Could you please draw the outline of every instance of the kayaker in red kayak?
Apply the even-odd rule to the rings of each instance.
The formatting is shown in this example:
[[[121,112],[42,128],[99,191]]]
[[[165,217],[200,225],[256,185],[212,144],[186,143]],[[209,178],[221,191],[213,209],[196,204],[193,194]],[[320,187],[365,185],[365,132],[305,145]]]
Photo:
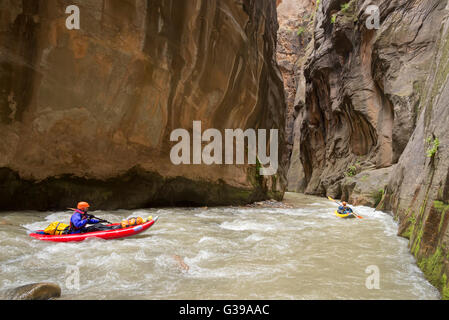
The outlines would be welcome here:
[[[90,206],[87,202],[79,202],[76,209],[73,214],[70,221],[69,234],[75,234],[93,231],[92,228],[87,229],[86,224],[96,224],[101,223],[99,219],[90,218],[87,214]]]

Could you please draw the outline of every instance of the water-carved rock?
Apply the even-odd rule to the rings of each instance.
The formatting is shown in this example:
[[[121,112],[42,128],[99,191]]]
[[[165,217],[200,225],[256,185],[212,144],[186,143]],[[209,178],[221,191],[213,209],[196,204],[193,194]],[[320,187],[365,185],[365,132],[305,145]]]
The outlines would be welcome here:
[[[61,297],[61,289],[58,285],[51,283],[36,283],[22,286],[14,289],[10,289],[3,293],[4,299],[11,300],[47,300]]]

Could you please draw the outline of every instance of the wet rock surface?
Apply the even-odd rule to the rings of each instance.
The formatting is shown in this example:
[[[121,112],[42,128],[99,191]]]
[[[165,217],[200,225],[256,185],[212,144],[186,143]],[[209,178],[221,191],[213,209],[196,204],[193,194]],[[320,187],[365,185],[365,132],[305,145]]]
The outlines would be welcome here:
[[[170,142],[170,133],[179,127],[191,132],[193,121],[202,121],[202,129],[279,129],[279,155],[283,154],[285,107],[282,79],[275,58],[277,23],[275,1],[268,0],[222,1],[89,1],[23,1],[9,0],[0,4],[0,176],[5,183],[0,190],[1,209],[53,209],[83,199],[99,203],[97,208],[103,208],[105,203],[114,202],[113,208],[128,208],[155,203],[169,204],[166,196],[159,197],[156,189],[183,189],[171,194],[172,202],[184,202],[188,194],[205,193],[210,185],[227,185],[236,190],[218,201],[225,203],[244,203],[274,197],[283,198],[286,164],[281,161],[277,176],[255,181],[255,165],[173,165],[170,159],[170,150],[175,143]],[[66,29],[66,6],[79,5],[81,17],[81,30]],[[132,168],[139,168],[139,178],[145,182],[145,188],[132,188],[127,179]],[[115,178],[117,191],[104,192],[101,185],[106,183]],[[120,191],[132,190],[133,197],[117,197]],[[40,200],[25,201],[22,195],[25,190],[30,196]],[[172,184],[176,179],[184,179],[190,183]],[[85,184],[92,186],[83,190]]]
[[[394,170],[395,166],[374,170],[366,170],[352,177],[346,177],[342,183],[342,196],[341,198],[347,201],[352,205],[361,206],[377,207],[380,203],[384,195],[390,173]]]
[[[305,106],[299,114],[298,134],[294,139],[299,148],[300,164],[295,164],[295,170],[303,171],[303,175],[295,173],[296,189],[320,196],[326,195],[392,211],[400,223],[399,234],[409,238],[411,250],[428,279],[442,291],[444,297],[449,298],[448,274],[449,220],[447,213],[449,209],[449,172],[448,149],[449,135],[447,130],[449,97],[447,93],[448,69],[448,26],[449,12],[448,1],[432,0],[365,1],[323,0],[317,9],[312,51],[308,56],[304,72],[306,83],[304,96]],[[369,29],[366,24],[368,15],[365,11],[368,5],[378,5],[380,15],[379,29]]]
[[[58,285],[51,283],[36,283],[22,286],[14,289],[10,289],[0,294],[0,298],[7,300],[48,300],[58,298],[61,296],[61,289]]]
[[[382,23],[378,31],[366,29],[364,11],[368,3],[353,0],[348,2],[342,1],[323,1],[318,10],[315,34],[315,48],[309,59],[305,72],[307,82],[305,115],[301,128],[301,158],[307,184],[306,193],[325,195],[330,192],[341,195],[340,184],[349,168],[357,163],[361,164],[362,169],[374,167],[380,169],[397,163],[414,130],[419,113],[417,107],[420,96],[415,88],[426,81],[438,38],[431,26],[440,25],[443,18],[445,5],[440,1],[378,1]]]
[[[449,210],[449,132],[446,127],[449,120],[449,77],[448,59],[449,49],[449,6],[442,10],[442,2],[438,8],[445,13],[445,18],[440,24],[437,32],[438,40],[435,45],[435,51],[426,81],[416,89],[420,97],[420,101],[418,106],[419,114],[417,118],[415,130],[390,178],[386,191],[384,207],[394,211],[400,222],[400,234],[410,239],[410,245],[412,252],[417,258],[418,264],[431,282],[442,291],[443,298],[449,299],[449,284],[447,280],[449,273],[449,218],[447,214]]]

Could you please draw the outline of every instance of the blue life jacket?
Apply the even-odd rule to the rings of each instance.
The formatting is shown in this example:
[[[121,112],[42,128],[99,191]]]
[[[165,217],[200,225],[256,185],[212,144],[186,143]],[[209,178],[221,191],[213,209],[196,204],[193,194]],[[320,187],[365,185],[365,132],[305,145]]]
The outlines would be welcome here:
[[[72,216],[70,222],[70,234],[76,234],[81,233],[87,224],[95,224],[99,223],[99,220],[95,219],[88,219],[84,212],[80,210],[77,209]]]
[[[346,207],[342,205],[342,207],[341,205],[338,209],[338,212],[341,214],[349,214],[353,212],[353,210],[349,207],[346,206]]]

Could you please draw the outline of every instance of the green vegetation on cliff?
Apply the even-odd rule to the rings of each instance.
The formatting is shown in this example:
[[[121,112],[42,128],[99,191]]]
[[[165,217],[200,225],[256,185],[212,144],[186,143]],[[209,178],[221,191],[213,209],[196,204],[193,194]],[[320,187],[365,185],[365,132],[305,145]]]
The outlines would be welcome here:
[[[384,189],[380,189],[376,192],[372,194],[374,195],[372,195],[375,202],[374,208],[375,207],[377,207],[380,203],[381,202],[385,192]]]
[[[436,138],[432,140],[432,138],[429,138],[425,141],[431,146],[426,150],[427,157],[432,158],[436,155],[437,152],[440,145],[440,142],[438,138]]]
[[[357,17],[355,15],[357,5],[357,1],[356,0],[352,0],[346,3],[342,4],[341,3],[340,9],[341,7],[340,11],[331,15],[331,24],[335,24],[339,15],[344,16],[346,17],[345,21],[348,18],[353,21],[357,21]]]
[[[442,229],[446,214],[449,210],[449,204],[447,204],[441,201],[434,201],[433,207],[441,214],[440,221],[438,229],[439,234],[440,233]]]
[[[423,272],[430,283],[436,287],[441,289],[442,298],[449,301],[449,286],[447,280],[447,275],[444,271],[444,266],[445,258],[442,247],[438,247],[435,253],[428,257],[423,257],[419,259],[418,265]]]
[[[407,238],[410,240],[412,254],[415,256],[418,265],[430,283],[440,290],[443,299],[449,300],[449,285],[447,279],[448,270],[444,267],[449,259],[449,255],[444,244],[438,243],[433,254],[426,254],[425,251],[430,249],[428,248],[421,250],[421,246],[423,242],[423,237],[424,233],[423,222],[425,209],[425,205],[421,205],[417,219],[413,216],[407,219],[408,227],[400,236]],[[443,224],[445,220],[446,214],[449,210],[449,204],[441,201],[434,201],[431,209],[440,214],[440,221],[438,227],[438,234],[441,233]]]

